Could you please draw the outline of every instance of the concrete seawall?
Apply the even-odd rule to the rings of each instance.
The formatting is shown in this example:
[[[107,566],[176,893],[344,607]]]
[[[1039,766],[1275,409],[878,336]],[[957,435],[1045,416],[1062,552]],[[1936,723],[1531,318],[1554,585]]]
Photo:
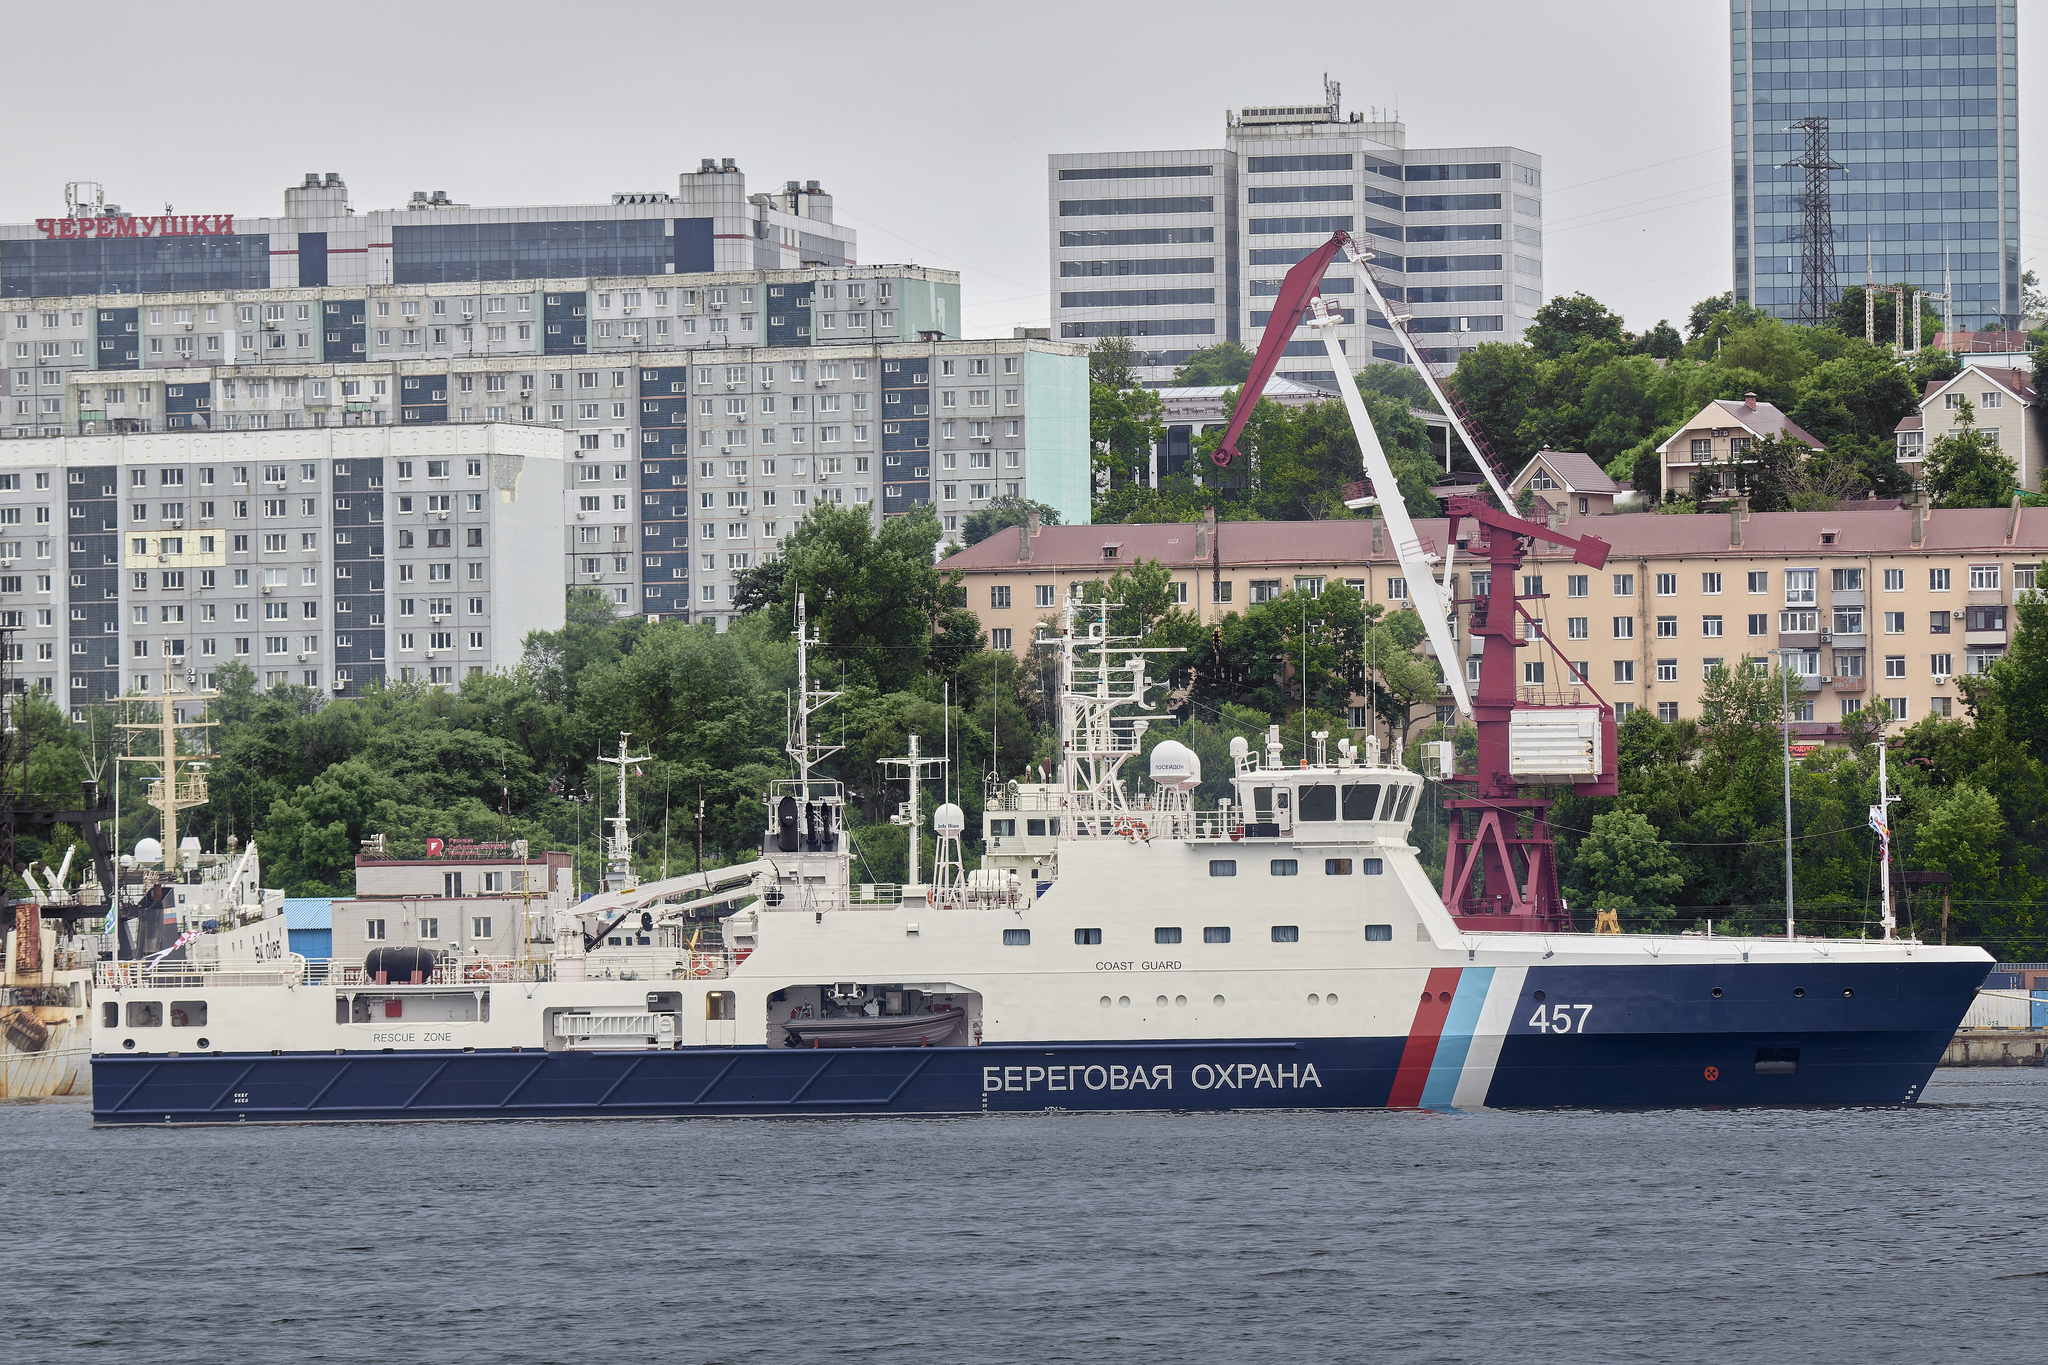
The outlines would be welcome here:
[[[1958,1033],[1948,1047],[1940,1064],[1945,1067],[2000,1066],[2048,1066],[2048,1030],[2014,1030],[1970,1029]]]

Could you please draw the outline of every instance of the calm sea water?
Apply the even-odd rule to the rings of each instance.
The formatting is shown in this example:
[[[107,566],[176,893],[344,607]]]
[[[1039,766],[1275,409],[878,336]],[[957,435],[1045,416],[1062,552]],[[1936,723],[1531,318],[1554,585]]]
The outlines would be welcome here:
[[[2040,1360],[2048,1351],[2048,1236],[2037,1178],[2048,1149],[2048,1072],[1940,1071],[1921,1107],[1905,1111],[1080,1116],[92,1131],[80,1103],[0,1106],[12,1268],[0,1301],[0,1338],[17,1361],[853,1362],[1820,1361]]]

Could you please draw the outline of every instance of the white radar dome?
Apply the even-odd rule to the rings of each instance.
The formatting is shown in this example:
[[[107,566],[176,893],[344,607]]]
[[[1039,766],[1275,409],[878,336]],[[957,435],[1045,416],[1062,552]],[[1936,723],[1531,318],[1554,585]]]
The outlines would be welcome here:
[[[1241,736],[1231,738],[1228,751],[1230,756],[1233,760],[1240,760],[1246,758],[1249,753],[1248,741]]]
[[[1187,746],[1175,740],[1166,740],[1155,746],[1150,755],[1149,770],[1152,780],[1160,786],[1178,790],[1185,790],[1199,785],[1201,776],[1199,756]]]
[[[942,835],[962,833],[964,826],[964,812],[960,806],[951,802],[940,805],[934,812],[933,825],[935,832]]]
[[[144,838],[135,845],[134,857],[137,863],[154,863],[162,861],[163,850],[160,842],[153,838]]]

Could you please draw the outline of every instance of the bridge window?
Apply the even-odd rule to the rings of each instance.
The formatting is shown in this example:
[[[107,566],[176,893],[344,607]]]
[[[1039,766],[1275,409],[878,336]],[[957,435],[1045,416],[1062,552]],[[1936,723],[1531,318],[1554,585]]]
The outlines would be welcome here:
[[[1301,787],[1299,796],[1301,820],[1306,821],[1334,821],[1337,817],[1337,787],[1329,784],[1314,784]]]
[[[1375,818],[1381,792],[1380,783],[1366,784],[1344,784],[1342,801],[1343,819],[1347,821],[1369,821]]]

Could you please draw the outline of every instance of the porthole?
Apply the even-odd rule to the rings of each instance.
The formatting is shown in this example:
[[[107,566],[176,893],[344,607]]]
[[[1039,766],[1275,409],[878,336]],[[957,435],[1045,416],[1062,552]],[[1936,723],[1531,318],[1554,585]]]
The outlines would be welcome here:
[[[1338,1004],[1338,996],[1333,993],[1325,995],[1325,1005],[1334,1006]]]
[[[1307,1003],[1312,1006],[1316,1006],[1321,1003],[1319,995],[1312,993],[1307,998]]]
[[[1188,1003],[1187,998],[1183,995],[1175,997],[1174,1003],[1178,1007],[1185,1007]]]
[[[1853,989],[1849,988],[1845,988],[1842,993],[1844,998],[1853,998]]]
[[[1803,988],[1795,988],[1793,994],[1795,998],[1803,998],[1805,993]]]
[[[1131,1005],[1130,997],[1126,996],[1122,996],[1118,998],[1118,1007],[1127,1008]]]
[[[1536,1001],[1543,1001],[1546,997],[1545,991],[1538,989],[1532,993],[1532,999]]]
[[[134,1039],[125,1039],[122,1045],[125,1050],[133,1050],[136,1045]]]
[[[1719,999],[1723,997],[1723,990],[1719,987],[1714,987],[1711,992],[1712,998]]]
[[[208,1039],[202,1037],[197,1040],[197,1047],[201,1050],[208,1050],[210,1046]]]
[[[1213,1004],[1218,1007],[1225,1006],[1225,997],[1219,993],[1213,999]]]
[[[1105,995],[1101,997],[1099,1003],[1102,1008],[1109,1008],[1113,1003],[1111,997]]]
[[[1161,995],[1156,998],[1156,1006],[1162,1008],[1167,1006],[1169,1002],[1166,995]]]

